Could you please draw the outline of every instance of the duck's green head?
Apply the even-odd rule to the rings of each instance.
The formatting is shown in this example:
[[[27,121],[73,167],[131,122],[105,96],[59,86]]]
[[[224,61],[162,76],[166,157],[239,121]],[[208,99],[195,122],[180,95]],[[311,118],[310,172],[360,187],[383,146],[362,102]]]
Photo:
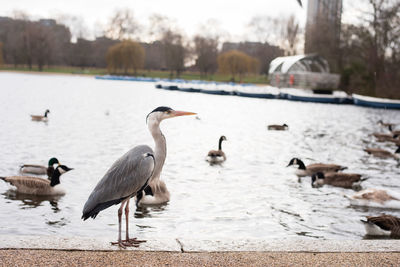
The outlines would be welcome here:
[[[48,166],[53,166],[55,164],[59,164],[59,163],[58,159],[53,157],[53,158],[50,159],[48,163]]]

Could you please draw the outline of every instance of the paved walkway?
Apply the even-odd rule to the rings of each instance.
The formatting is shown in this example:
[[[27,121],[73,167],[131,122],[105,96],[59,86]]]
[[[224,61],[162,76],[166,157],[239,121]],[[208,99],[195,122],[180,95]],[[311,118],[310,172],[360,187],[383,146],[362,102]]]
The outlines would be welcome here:
[[[22,236],[0,235],[0,266],[97,266],[400,266],[400,240],[298,240],[239,240],[209,241],[180,239],[162,240],[149,240],[139,248],[131,248],[123,250],[109,244],[109,240],[98,238],[94,239],[77,237],[35,236]]]
[[[380,266],[400,266],[400,253],[322,253],[300,252],[192,252],[188,253],[172,252],[126,251],[73,251],[51,250],[0,250],[0,266],[55,266],[59,267],[66,266]]]

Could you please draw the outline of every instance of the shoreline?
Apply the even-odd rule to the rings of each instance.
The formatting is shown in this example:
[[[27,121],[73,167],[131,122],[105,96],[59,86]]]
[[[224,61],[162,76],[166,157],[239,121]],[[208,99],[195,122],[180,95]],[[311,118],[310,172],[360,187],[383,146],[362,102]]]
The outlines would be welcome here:
[[[203,240],[183,238],[175,237],[177,238],[151,239],[147,240],[138,248],[127,248],[125,251],[172,252],[235,252],[270,252],[311,253],[384,253],[392,252],[395,253],[400,253],[400,239],[395,239],[341,240],[331,240],[307,239],[294,238],[290,239],[227,239]],[[119,247],[110,245],[110,238],[102,237],[51,236],[31,235],[27,236],[13,235],[0,235],[0,250],[19,249],[24,249],[72,251],[117,251],[121,250]],[[138,239],[146,239],[141,237]]]
[[[250,239],[246,240],[203,240],[173,239],[149,240],[138,248],[121,249],[115,246],[111,246],[108,239],[104,238],[63,237],[57,236],[32,236],[0,235],[0,266],[120,266],[397,266],[400,261],[400,240],[327,240],[303,239],[281,240],[277,239],[265,240]],[[204,248],[205,244],[209,248]]]

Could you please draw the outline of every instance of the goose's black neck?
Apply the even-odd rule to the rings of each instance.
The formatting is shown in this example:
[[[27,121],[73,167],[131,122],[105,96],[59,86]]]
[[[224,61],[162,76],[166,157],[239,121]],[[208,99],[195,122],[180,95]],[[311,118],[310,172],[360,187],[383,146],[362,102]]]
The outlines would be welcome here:
[[[218,149],[221,150],[222,150],[222,144],[223,138],[222,136],[219,140],[219,144]]]
[[[297,163],[299,166],[299,168],[297,169],[305,170],[306,168],[305,164],[300,160],[298,158]]]
[[[51,179],[51,181],[50,186],[53,187],[59,184],[60,184],[60,177],[61,175],[58,169],[56,168],[53,173]]]

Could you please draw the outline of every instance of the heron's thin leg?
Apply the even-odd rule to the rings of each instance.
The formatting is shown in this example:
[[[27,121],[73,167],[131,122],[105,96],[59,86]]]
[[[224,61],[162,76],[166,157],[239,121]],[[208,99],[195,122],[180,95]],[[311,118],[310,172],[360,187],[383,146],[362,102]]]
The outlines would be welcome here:
[[[122,217],[122,213],[123,207],[126,202],[126,200],[123,200],[120,207],[118,210],[118,218],[119,226],[118,241],[116,242],[111,242],[112,245],[117,245],[117,243],[120,247],[125,248],[125,246],[122,242],[121,237],[121,231]]]
[[[128,199],[128,200],[125,207],[125,211],[126,225],[126,241],[129,241],[129,205],[130,199]]]
[[[132,246],[137,247],[139,247],[139,244],[143,242],[147,242],[144,240],[137,240],[137,238],[134,238],[130,239],[129,236],[129,200],[128,198],[125,208],[126,226],[126,240],[123,240],[127,242]]]

